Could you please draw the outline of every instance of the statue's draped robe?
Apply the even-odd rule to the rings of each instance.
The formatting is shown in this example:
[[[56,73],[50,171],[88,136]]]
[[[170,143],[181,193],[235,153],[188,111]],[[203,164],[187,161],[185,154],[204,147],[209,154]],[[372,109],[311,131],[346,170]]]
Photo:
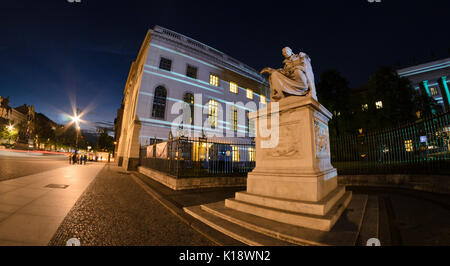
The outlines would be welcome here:
[[[312,87],[314,90],[314,79],[312,76],[312,81],[311,83],[308,77],[308,74],[312,74],[311,64],[307,58],[305,58],[306,63],[303,63],[302,58],[298,55],[293,55],[283,61],[284,65],[283,69],[273,71],[269,78],[270,87],[272,92],[272,100],[277,100],[283,98],[285,94],[303,96],[309,93]],[[315,89],[314,92],[315,95]]]

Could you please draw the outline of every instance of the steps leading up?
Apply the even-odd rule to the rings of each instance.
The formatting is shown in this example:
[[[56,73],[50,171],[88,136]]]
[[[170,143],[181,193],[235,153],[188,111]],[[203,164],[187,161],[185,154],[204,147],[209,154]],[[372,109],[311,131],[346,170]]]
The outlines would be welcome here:
[[[321,245],[344,246],[354,246],[357,240],[367,202],[367,195],[354,195],[343,213],[330,232],[310,229],[279,222],[226,207],[224,201],[198,206],[183,208],[186,212],[208,225],[248,245],[288,245],[292,244],[301,245]],[[348,198],[344,196],[341,200]],[[331,209],[330,213],[334,212]]]
[[[279,221],[288,224],[314,229],[316,230],[329,231],[333,226],[351,200],[352,192],[345,192],[345,194],[337,201],[329,212],[324,215],[314,215],[306,213],[287,211],[276,208],[267,207],[233,199],[225,199],[225,206],[239,211],[253,214],[265,218]]]
[[[245,244],[252,246],[280,246],[293,245],[278,239],[272,238],[263,234],[247,229],[229,221],[221,218],[204,210],[203,210],[201,206],[194,206],[190,207],[184,207],[185,212],[191,215],[204,223],[221,232]]]
[[[294,212],[316,215],[326,215],[329,211],[336,203],[345,193],[345,187],[339,186],[323,199],[317,202],[313,202],[290,200],[283,199],[272,197],[258,195],[249,193],[245,191],[235,193],[235,200],[240,201],[273,208]]]

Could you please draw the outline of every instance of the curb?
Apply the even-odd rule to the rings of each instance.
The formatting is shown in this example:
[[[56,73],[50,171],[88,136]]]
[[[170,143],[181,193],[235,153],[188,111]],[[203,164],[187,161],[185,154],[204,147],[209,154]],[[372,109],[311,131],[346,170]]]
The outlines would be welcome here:
[[[131,172],[131,176],[136,183],[146,192],[150,195],[173,214],[179,218],[182,221],[199,233],[218,246],[238,245],[242,246],[246,244],[240,242],[224,243],[229,241],[222,241],[212,234],[223,234],[221,233],[212,231],[213,229],[197,220],[189,215],[182,209],[178,207],[173,203],[165,198],[159,193],[141,180],[135,172]],[[235,241],[233,238],[229,240]],[[229,236],[223,235],[227,238]]]

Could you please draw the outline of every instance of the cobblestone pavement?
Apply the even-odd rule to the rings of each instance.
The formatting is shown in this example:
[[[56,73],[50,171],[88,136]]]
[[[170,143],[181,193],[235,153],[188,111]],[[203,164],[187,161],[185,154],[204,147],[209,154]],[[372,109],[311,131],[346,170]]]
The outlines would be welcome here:
[[[147,245],[151,246],[164,245],[213,245],[213,243],[191,228],[170,212],[149,195],[125,172],[121,172],[121,168],[111,165],[107,165],[86,190],[65,218],[48,245],[66,245],[66,241],[71,238],[79,238],[82,245],[87,246],[91,245],[106,246],[124,245],[128,246],[135,245]]]
[[[57,156],[53,155],[47,156],[33,156],[29,155],[15,156],[6,155],[10,153],[2,152],[0,155],[0,181],[11,179],[15,178],[34,174],[62,167],[65,167],[69,165],[68,160],[66,156]]]

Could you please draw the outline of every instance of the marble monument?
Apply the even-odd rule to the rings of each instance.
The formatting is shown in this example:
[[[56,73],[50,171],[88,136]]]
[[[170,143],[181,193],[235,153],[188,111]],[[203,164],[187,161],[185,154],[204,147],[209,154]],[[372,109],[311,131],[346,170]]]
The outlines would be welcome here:
[[[280,69],[265,68],[260,72],[268,74],[271,91],[271,103],[257,111],[250,114],[250,118],[256,120],[259,126],[263,122],[270,127],[278,126],[278,144],[272,148],[265,148],[260,144],[267,138],[261,135],[262,130],[258,128],[255,140],[256,146],[256,167],[247,177],[247,191],[236,193],[235,199],[229,199],[225,200],[225,206],[240,211],[285,223],[329,232],[351,199],[351,192],[346,192],[344,187],[338,186],[337,181],[337,170],[331,165],[328,129],[328,121],[332,118],[332,114],[317,101],[313,72],[309,56],[304,53],[294,54],[290,48],[286,47],[282,51],[284,58],[284,67]],[[279,116],[278,121],[272,117]]]

